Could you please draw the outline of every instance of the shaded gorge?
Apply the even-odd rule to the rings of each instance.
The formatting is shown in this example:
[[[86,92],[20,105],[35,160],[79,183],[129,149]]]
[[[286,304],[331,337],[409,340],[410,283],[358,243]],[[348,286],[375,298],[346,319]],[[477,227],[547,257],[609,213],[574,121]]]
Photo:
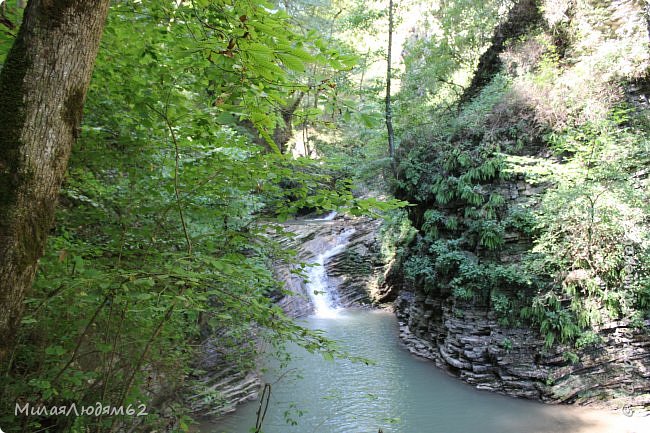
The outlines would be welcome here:
[[[479,391],[439,370],[430,362],[411,355],[400,345],[397,322],[393,315],[384,311],[345,310],[330,318],[309,317],[306,326],[323,330],[354,355],[373,359],[375,364],[352,363],[346,360],[327,361],[298,347],[289,347],[293,358],[288,368],[277,370],[270,360],[265,380],[273,384],[269,407],[263,426],[264,433],[318,432],[323,433],[376,433],[380,427],[385,433],[456,433],[510,433],[641,432],[644,420],[577,407],[551,406],[531,401],[516,399],[484,391]],[[199,430],[204,433],[247,433],[255,423],[258,402],[248,402],[217,422],[203,424]]]
[[[344,307],[351,304],[342,301],[340,294],[346,291],[350,281],[329,275],[330,265],[342,254],[359,246],[358,237],[364,230],[359,223],[322,219],[294,227],[300,234],[302,251],[311,251],[305,297],[310,298],[313,309],[311,315],[299,321],[308,328],[322,330],[326,336],[339,342],[341,349],[352,356],[371,360],[370,364],[343,359],[327,360],[294,345],[287,348],[292,360],[285,367],[270,356],[262,362],[263,380],[271,385],[271,395],[262,428],[263,433],[375,433],[380,429],[385,433],[564,433],[597,432],[635,433],[646,431],[643,427],[647,419],[574,406],[554,406],[478,390],[439,369],[431,361],[412,355],[400,340],[398,322],[394,315],[387,311]],[[203,423],[198,429],[203,433],[247,433],[253,431],[260,402],[252,401],[238,406],[236,411],[214,422]]]

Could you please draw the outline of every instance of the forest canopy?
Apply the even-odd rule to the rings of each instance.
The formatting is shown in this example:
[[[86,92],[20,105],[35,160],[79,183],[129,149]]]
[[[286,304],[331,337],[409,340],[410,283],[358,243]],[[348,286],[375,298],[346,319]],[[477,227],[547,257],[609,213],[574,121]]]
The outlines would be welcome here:
[[[188,431],[207,406],[217,415],[230,405],[215,385],[202,380],[206,372],[197,360],[208,351],[238,377],[255,370],[262,346],[286,362],[285,344],[296,343],[327,358],[355,358],[319,332],[301,327],[277,303],[289,293],[276,272],[283,265],[303,279],[308,269],[290,243],[285,221],[332,212],[383,219],[377,238],[384,300],[396,300],[398,312],[435,351],[442,347],[445,313],[460,321],[479,310],[500,340],[489,348],[504,358],[518,354],[507,332],[523,329],[536,347],[535,362],[552,357],[555,366],[578,374],[581,360],[606,351],[609,323],[643,334],[650,323],[649,138],[650,16],[642,1],[488,0],[388,1],[334,0],[241,1],[237,0],[35,0],[0,2],[0,128],[8,132],[0,137],[0,277],[12,276],[0,286],[3,332],[0,350],[0,426],[6,431]],[[54,407],[71,405],[148,406],[148,416],[14,416],[16,404]],[[536,394],[568,399],[550,374],[534,378]],[[597,391],[614,398],[626,393],[620,386]],[[629,376],[644,384],[642,361]],[[38,154],[50,162],[33,171]],[[457,361],[450,370],[461,376],[463,363]]]

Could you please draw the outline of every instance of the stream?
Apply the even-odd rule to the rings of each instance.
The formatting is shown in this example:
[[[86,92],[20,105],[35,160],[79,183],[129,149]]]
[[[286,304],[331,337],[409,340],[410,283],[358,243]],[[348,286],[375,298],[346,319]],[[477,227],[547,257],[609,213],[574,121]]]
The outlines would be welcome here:
[[[335,290],[331,289],[324,265],[329,258],[344,249],[353,230],[345,230],[338,235],[336,244],[318,255],[309,271],[310,282],[308,286],[315,313],[303,321],[304,326],[323,331],[353,355],[370,359],[375,362],[370,365],[342,360],[327,361],[296,346],[289,347],[292,358],[288,367],[280,369],[274,359],[266,360],[264,380],[272,385],[270,403],[263,424],[263,433],[376,433],[380,429],[385,433],[577,433],[583,432],[640,433],[645,431],[650,421],[614,413],[576,407],[546,405],[536,402],[516,399],[476,389],[436,368],[432,362],[415,357],[401,346],[398,335],[398,324],[392,313],[376,310],[343,309],[337,306]],[[215,422],[204,423],[198,428],[201,433],[249,433],[255,424],[259,401],[242,404],[236,411]]]

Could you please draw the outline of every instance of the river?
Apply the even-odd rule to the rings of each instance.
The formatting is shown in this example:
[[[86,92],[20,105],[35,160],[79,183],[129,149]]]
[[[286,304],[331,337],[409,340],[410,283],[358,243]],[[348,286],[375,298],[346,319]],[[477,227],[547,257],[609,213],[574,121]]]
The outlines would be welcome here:
[[[316,313],[303,321],[308,328],[323,330],[327,336],[340,342],[342,348],[353,355],[370,359],[372,364],[356,363],[343,359],[329,361],[295,346],[288,347],[292,357],[289,365],[281,369],[273,359],[266,359],[264,380],[272,384],[270,402],[263,425],[263,433],[377,433],[380,428],[385,433],[637,433],[649,431],[650,420],[577,407],[551,406],[477,390],[440,370],[430,361],[415,357],[402,347],[398,335],[398,324],[393,314],[383,311],[336,308],[336,291],[331,287],[323,264],[344,247],[352,232],[348,230],[340,232],[333,246],[317,255],[309,274],[308,290]],[[201,433],[249,433],[255,423],[259,402],[249,402],[216,422],[203,423],[199,428]]]

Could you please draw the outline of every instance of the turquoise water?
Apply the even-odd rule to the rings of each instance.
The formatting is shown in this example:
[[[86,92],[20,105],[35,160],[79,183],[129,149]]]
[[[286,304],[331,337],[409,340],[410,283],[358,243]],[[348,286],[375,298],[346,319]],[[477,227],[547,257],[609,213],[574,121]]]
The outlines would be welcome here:
[[[591,432],[598,428],[593,418],[578,417],[579,409],[554,407],[477,390],[437,369],[432,362],[416,358],[400,346],[396,320],[392,314],[378,311],[341,311],[333,318],[308,318],[308,327],[325,330],[328,336],[337,340],[354,355],[373,359],[375,364],[352,363],[344,360],[326,361],[299,348],[290,348],[294,358],[286,370],[269,372],[265,379],[273,384],[270,404],[263,426],[264,433],[376,433],[380,427],[384,433],[571,433],[579,431]],[[234,414],[226,416],[217,423],[202,424],[201,433],[248,433],[255,423],[258,401],[242,405]]]

